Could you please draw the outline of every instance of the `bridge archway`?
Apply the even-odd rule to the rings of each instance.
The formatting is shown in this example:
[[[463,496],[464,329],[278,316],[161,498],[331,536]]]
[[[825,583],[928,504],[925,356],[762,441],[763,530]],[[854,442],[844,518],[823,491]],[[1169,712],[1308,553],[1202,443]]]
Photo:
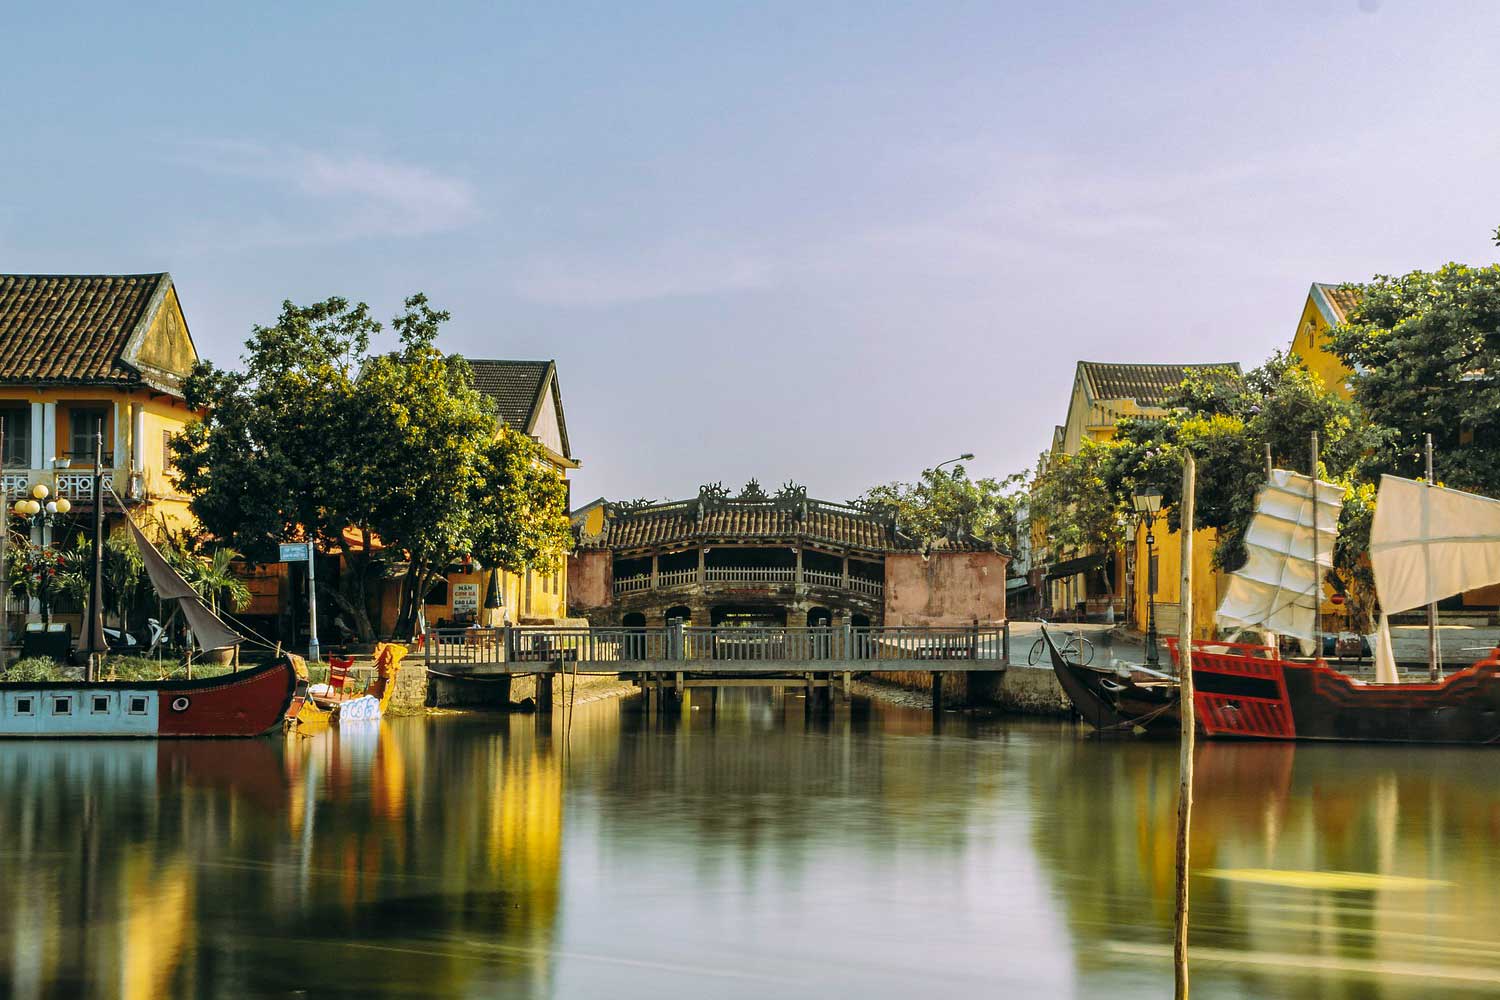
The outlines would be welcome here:
[[[675,621],[680,621],[685,625],[691,625],[692,611],[687,605],[678,605],[667,609],[664,615],[664,620],[669,624]]]
[[[831,610],[825,607],[812,607],[807,614],[807,622],[809,627],[829,627],[832,623],[832,614]]]
[[[871,621],[868,615],[857,613],[850,614],[850,626],[858,628],[866,628],[871,625]]]
[[[749,605],[716,605],[711,610],[710,622],[714,627],[725,626],[739,626],[773,628],[786,626],[787,612],[785,607]]]
[[[644,628],[646,625],[646,618],[643,612],[627,612],[622,619],[622,626],[628,628]]]

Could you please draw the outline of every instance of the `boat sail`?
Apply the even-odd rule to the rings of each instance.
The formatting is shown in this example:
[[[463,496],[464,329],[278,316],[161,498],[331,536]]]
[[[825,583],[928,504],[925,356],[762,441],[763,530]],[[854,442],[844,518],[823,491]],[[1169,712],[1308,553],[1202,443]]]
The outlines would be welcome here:
[[[1388,616],[1434,603],[1459,593],[1500,582],[1500,500],[1385,474],[1381,479],[1371,533],[1370,558],[1383,613],[1376,652],[1378,677],[1388,671],[1394,681],[1395,669],[1388,633]]]
[[[1332,568],[1332,557],[1345,491],[1343,487],[1288,470],[1274,469],[1257,494],[1255,512],[1244,537],[1249,559],[1232,575],[1215,617],[1221,628],[1256,628],[1315,642],[1317,617],[1323,573]]]
[[[219,619],[202,600],[197,593],[166,560],[127,513],[125,519],[132,539],[141,554],[146,571],[154,589],[163,600],[175,600],[187,621],[200,648],[205,652],[230,648],[243,641],[243,637]]]

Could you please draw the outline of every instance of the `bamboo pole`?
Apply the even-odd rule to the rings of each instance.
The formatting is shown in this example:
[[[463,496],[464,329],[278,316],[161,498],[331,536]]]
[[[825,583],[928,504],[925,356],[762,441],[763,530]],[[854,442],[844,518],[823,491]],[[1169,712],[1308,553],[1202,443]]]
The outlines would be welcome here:
[[[1176,848],[1174,969],[1175,973],[1175,998],[1185,1000],[1189,995],[1188,943],[1189,889],[1189,835],[1191,823],[1195,729],[1192,665],[1192,590],[1193,534],[1195,514],[1195,461],[1191,453],[1185,453],[1180,514],[1181,560],[1180,618],[1178,631],[1180,656],[1179,683],[1179,710],[1181,725],[1179,770],[1180,778]]]
[[[1427,608],[1427,649],[1430,681],[1435,683],[1440,679],[1439,652],[1437,633],[1437,603],[1428,603]],[[1425,458],[1426,486],[1430,489],[1435,483],[1432,435],[1428,432],[1425,436]],[[1429,554],[1427,572],[1427,585],[1430,594],[1432,589]],[[1428,546],[1430,551],[1430,534],[1425,523],[1422,532],[1429,539]],[[1424,510],[1430,509],[1430,496],[1424,506]]]

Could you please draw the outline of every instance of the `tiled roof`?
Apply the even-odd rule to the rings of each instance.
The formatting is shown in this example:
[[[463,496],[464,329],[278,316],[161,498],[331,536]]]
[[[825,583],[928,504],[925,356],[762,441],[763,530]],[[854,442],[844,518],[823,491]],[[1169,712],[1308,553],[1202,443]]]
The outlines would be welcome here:
[[[1094,400],[1133,399],[1138,405],[1161,406],[1189,373],[1195,370],[1230,369],[1237,373],[1241,370],[1237,362],[1214,364],[1120,364],[1091,362],[1079,362],[1079,370]]]
[[[808,500],[804,514],[790,505],[725,503],[720,506],[700,506],[697,500],[654,506],[630,513],[617,512],[607,517],[604,531],[596,538],[582,540],[581,547],[623,550],[687,543],[739,540],[774,542],[803,541],[873,551],[888,551],[915,547],[897,537],[885,519],[841,505]]]
[[[552,367],[550,361],[527,361],[466,359],[472,371],[474,388],[496,400],[501,418],[515,428],[530,433],[532,420],[546,387],[548,374]]]
[[[1350,311],[1362,300],[1363,294],[1361,289],[1356,286],[1347,287],[1324,283],[1316,283],[1315,287],[1324,297],[1328,308],[1323,310],[1330,325],[1335,325],[1345,322]]]
[[[166,273],[132,275],[0,275],[0,383],[41,383],[106,384],[142,382],[140,371],[124,361],[127,345],[139,326],[154,314],[153,304],[171,281]]]

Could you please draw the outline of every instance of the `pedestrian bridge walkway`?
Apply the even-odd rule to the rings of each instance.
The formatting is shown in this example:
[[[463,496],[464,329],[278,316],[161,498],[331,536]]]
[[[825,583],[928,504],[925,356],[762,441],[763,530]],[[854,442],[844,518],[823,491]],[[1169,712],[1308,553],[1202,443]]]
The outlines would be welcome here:
[[[443,629],[426,632],[422,643],[428,670],[454,674],[529,674],[554,671],[629,675],[662,672],[749,676],[812,672],[926,671],[954,672],[1003,670],[1009,660],[1009,625],[975,625],[960,627],[860,626],[787,628],[670,626],[655,628],[599,627],[526,627]]]

